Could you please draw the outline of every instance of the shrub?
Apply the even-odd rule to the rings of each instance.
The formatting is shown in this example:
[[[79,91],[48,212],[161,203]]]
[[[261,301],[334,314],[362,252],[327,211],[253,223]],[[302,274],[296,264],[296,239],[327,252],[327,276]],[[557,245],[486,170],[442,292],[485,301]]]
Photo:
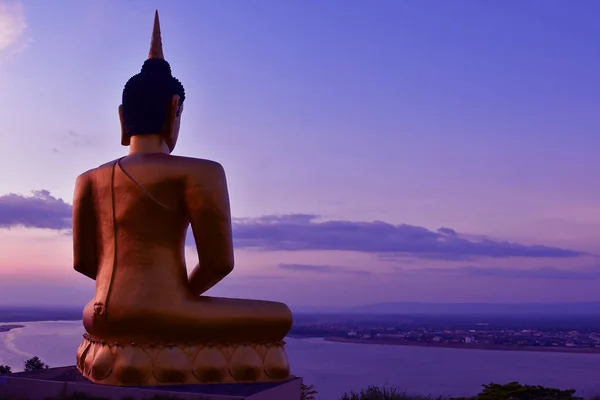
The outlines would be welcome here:
[[[42,361],[39,357],[35,356],[34,357],[30,359],[25,361],[24,368],[24,370],[28,372],[46,369],[50,368],[49,367],[49,366],[42,362]]]
[[[301,400],[315,400],[315,395],[318,393],[315,388],[314,385],[307,385],[303,383],[301,385]]]
[[[540,386],[526,386],[515,382],[504,385],[495,384],[483,385],[483,391],[473,397],[452,398],[447,400],[583,400],[583,398],[574,396],[576,390],[563,390],[552,388],[547,388]],[[371,386],[358,392],[345,393],[339,400],[441,400],[445,397],[438,397],[410,395],[393,387],[384,387]]]
[[[583,400],[583,398],[574,396],[576,390],[563,390],[552,388],[547,388],[540,386],[536,386],[522,385],[517,382],[513,382],[505,385],[494,384],[484,385],[484,390],[474,397],[462,398],[457,398],[453,400]]]
[[[357,393],[352,391],[343,395],[340,400],[441,400],[444,398],[442,397],[420,396],[410,395],[403,391],[401,391],[394,387],[385,387],[369,386],[368,388],[364,389]]]
[[[11,373],[11,367],[7,365],[0,365],[0,376],[3,375],[7,375]]]

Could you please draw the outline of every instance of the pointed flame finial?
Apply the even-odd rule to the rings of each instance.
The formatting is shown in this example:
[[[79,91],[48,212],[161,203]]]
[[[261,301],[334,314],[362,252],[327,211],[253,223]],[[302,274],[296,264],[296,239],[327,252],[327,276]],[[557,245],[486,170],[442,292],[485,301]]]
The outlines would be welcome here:
[[[155,15],[154,24],[150,49],[148,59],[164,59],[162,44],[160,27],[158,14],[158,10],[156,10]]]

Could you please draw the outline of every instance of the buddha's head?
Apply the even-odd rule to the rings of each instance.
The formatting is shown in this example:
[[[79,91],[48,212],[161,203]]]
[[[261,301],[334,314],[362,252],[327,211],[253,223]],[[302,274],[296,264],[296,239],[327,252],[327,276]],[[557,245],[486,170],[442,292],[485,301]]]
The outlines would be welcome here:
[[[185,96],[183,85],[172,75],[169,63],[164,60],[158,16],[156,11],[150,51],[148,58],[144,63],[140,72],[128,80],[123,91],[122,102],[119,108],[122,135],[121,144],[128,147],[132,136],[153,135],[159,135],[168,147],[171,153],[175,147],[179,133],[180,122]]]

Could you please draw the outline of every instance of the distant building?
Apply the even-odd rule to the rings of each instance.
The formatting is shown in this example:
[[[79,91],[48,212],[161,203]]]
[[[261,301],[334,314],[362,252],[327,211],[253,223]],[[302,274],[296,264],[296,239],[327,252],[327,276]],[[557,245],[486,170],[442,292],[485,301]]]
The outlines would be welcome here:
[[[378,337],[383,338],[397,339],[404,338],[405,335],[397,333],[383,333],[377,335]]]

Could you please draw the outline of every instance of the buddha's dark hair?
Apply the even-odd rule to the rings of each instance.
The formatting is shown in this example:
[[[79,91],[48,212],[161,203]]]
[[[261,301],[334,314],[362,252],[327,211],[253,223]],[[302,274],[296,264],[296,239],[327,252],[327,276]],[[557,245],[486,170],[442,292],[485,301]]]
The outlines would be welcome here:
[[[185,92],[182,83],[172,76],[170,65],[166,60],[153,58],[145,61],[140,72],[128,80],[123,91],[122,102],[123,122],[128,136],[160,133],[164,128],[173,96],[180,95],[180,108],[185,99]],[[181,109],[176,112],[181,113]]]

